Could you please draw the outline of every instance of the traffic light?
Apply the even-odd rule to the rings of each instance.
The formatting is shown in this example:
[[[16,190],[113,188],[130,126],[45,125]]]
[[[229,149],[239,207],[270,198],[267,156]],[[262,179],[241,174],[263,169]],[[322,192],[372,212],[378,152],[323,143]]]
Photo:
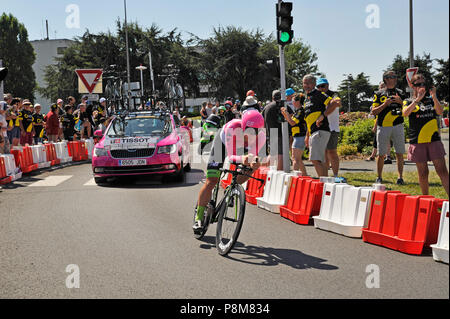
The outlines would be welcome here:
[[[277,29],[277,36],[278,44],[283,45],[283,46],[292,43],[294,33],[292,29],[293,19],[291,14],[293,6],[293,2],[281,2],[276,4]]]

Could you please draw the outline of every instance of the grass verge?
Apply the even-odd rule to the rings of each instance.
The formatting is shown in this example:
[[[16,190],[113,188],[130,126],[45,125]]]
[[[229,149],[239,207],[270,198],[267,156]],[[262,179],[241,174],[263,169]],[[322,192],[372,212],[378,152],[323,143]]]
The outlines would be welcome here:
[[[383,183],[386,187],[387,190],[398,190],[405,194],[416,195],[422,195],[418,180],[418,176],[417,172],[404,172],[403,178],[406,184],[406,185],[396,185],[397,177],[397,172],[385,172],[383,175]],[[377,173],[346,173],[346,174],[341,175],[347,179],[347,183],[354,186],[371,186],[375,181],[377,177]],[[430,170],[429,181],[429,195],[439,198],[448,199],[447,194],[442,186],[441,181],[436,172]]]

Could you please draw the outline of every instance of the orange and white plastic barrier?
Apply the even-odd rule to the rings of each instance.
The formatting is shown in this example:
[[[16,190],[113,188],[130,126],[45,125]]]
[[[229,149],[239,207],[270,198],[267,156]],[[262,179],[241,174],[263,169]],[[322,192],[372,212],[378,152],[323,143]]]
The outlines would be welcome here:
[[[62,163],[67,163],[72,161],[72,157],[70,156],[69,155],[68,145],[66,141],[62,141],[64,142],[55,143],[56,156],[60,161]]]
[[[267,179],[265,188],[263,196],[259,198],[256,198],[257,206],[273,213],[280,213],[280,207],[286,204],[287,197],[291,184],[291,178],[297,175],[290,173],[286,173],[283,171],[268,170],[267,175]]]
[[[22,177],[22,173],[18,167],[16,166],[15,161],[14,155],[10,154],[3,154],[5,155],[0,155],[0,184],[7,184],[15,181],[21,178]]]
[[[439,211],[442,207],[445,201],[428,195],[416,196],[412,196],[395,191],[374,191],[372,199],[370,216],[368,227],[363,229],[363,241],[382,246],[410,254],[418,255],[422,254],[423,248],[428,247],[432,244],[436,243],[438,238],[440,215]]]
[[[433,253],[433,260],[440,261],[449,264],[449,200],[443,203],[441,212],[439,230],[437,243],[431,245]]]
[[[92,155],[94,148],[95,145],[94,144],[93,138],[85,140],[86,150],[88,159],[92,159]]]
[[[33,163],[33,158],[32,151],[31,147],[27,146],[23,147],[19,146],[15,147],[10,152],[14,155],[15,159],[16,166],[20,167],[20,168],[23,173],[29,173],[38,169],[38,164]]]
[[[324,183],[320,180],[305,176],[297,176],[292,178],[292,181],[289,193],[287,204],[280,207],[280,215],[298,224],[306,225],[310,223],[312,217],[319,214],[321,203]]]
[[[51,166],[51,162],[47,160],[47,156],[46,149],[44,145],[40,144],[41,145],[37,145],[31,146],[32,151],[33,161],[34,164],[38,164],[39,169],[43,168],[47,168]]]

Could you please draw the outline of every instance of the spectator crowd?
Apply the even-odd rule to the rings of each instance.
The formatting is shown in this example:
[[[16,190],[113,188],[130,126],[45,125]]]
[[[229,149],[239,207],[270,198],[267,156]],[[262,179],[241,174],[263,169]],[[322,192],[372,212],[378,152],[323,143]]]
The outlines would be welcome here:
[[[327,176],[330,168],[337,183],[346,183],[345,178],[339,176],[340,161],[337,150],[339,142],[341,100],[337,92],[331,91],[329,81],[310,74],[303,77],[303,92],[296,92],[291,87],[285,91],[286,101],[282,102],[281,90],[273,90],[272,101],[261,102],[253,90],[248,91],[244,102],[228,97],[222,105],[219,99],[202,103],[200,114],[204,129],[211,127],[219,128],[250,110],[256,110],[263,114],[267,136],[267,152],[270,163],[276,163],[277,170],[283,170],[283,139],[282,128],[283,122],[288,122],[289,148],[294,170],[300,171],[302,175],[308,175],[303,160],[303,154],[307,150],[318,177]],[[403,186],[404,153],[408,160],[415,163],[417,167],[419,183],[423,194],[428,194],[429,182],[428,162],[432,162],[445,190],[449,195],[449,174],[445,159],[445,151],[440,135],[439,118],[443,113],[443,108],[436,94],[436,87],[428,85],[423,75],[417,73],[411,81],[413,93],[408,97],[397,86],[397,77],[394,71],[387,71],[383,75],[379,88],[374,94],[370,114],[375,120],[374,150],[369,160],[376,160],[377,168],[377,176],[376,183],[383,183],[383,168],[386,163],[393,163],[389,157],[392,146],[395,150],[398,177],[396,183]],[[74,97],[68,97],[65,104],[62,99],[58,99],[47,114],[41,114],[41,105],[31,103],[28,99],[13,98],[11,94],[6,94],[0,105],[0,153],[9,153],[11,148],[20,145],[31,145],[44,142],[71,141],[79,139],[91,138],[95,130],[100,129],[104,131],[107,127],[115,110],[113,106],[107,109],[107,100],[102,98],[97,105],[88,102],[88,97],[84,96],[77,106]],[[172,113],[177,125],[192,127],[192,123],[185,117],[182,117],[177,107]],[[139,107],[140,111],[153,109],[168,110],[163,102],[153,103],[153,101]],[[404,129],[405,118],[409,119],[408,135],[409,139],[409,147],[407,151]]]

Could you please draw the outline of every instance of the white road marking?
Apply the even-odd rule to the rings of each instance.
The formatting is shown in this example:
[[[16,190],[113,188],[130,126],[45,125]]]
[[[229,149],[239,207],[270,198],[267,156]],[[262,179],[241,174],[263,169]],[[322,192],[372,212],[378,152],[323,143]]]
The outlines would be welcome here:
[[[96,182],[95,184],[95,179],[93,178],[91,179],[82,186],[97,186]]]
[[[74,176],[72,175],[68,176],[49,176],[44,179],[34,183],[30,184],[29,187],[53,187],[57,186],[67,180]]]

